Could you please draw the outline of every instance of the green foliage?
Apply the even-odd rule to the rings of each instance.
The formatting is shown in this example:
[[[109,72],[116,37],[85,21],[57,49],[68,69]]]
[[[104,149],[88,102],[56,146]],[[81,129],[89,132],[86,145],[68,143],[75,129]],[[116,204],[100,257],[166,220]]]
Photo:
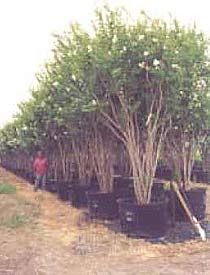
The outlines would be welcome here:
[[[83,30],[79,24],[74,24],[63,35],[55,35],[54,58],[46,64],[44,70],[37,75],[39,83],[38,87],[32,91],[32,99],[20,106],[20,113],[14,123],[7,125],[0,133],[1,146],[5,149],[19,148],[31,149],[35,145],[45,145],[57,135],[63,135],[62,130],[77,128],[78,122],[82,120],[85,114],[95,112],[99,106],[95,100],[99,99],[100,107],[107,108],[107,97],[128,86],[130,91],[126,94],[127,98],[127,103],[133,111],[139,110],[142,123],[147,112],[145,108],[153,95],[149,93],[150,89],[156,87],[160,83],[164,86],[165,100],[168,112],[173,119],[174,127],[190,128],[199,128],[205,124],[209,101],[207,97],[209,70],[206,53],[207,43],[205,37],[194,28],[184,28],[176,21],[167,24],[163,20],[150,19],[143,12],[137,22],[127,24],[129,18],[125,10],[111,10],[108,6],[96,11],[96,17],[94,21],[95,34],[91,36]],[[150,83],[144,80],[148,75]]]

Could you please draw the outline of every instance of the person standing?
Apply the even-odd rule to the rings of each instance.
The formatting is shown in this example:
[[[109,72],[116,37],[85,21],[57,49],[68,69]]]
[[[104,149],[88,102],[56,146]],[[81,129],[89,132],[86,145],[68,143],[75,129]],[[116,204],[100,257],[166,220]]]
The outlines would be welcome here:
[[[39,187],[44,190],[45,189],[46,181],[46,176],[48,168],[48,161],[47,159],[42,151],[38,151],[35,159],[33,164],[33,168],[35,175],[35,180],[34,191],[38,191],[37,190]]]

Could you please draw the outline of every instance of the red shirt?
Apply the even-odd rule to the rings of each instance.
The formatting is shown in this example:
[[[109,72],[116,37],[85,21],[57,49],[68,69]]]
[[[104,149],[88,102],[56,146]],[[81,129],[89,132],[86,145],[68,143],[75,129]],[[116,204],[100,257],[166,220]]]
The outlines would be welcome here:
[[[34,162],[33,167],[36,174],[41,176],[45,174],[47,171],[48,164],[47,162],[47,158],[43,157],[45,158],[41,158],[37,157]]]

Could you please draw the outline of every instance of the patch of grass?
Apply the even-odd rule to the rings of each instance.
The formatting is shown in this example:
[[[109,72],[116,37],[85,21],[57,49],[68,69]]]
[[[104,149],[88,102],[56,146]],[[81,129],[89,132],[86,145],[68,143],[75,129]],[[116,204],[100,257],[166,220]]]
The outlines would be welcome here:
[[[27,199],[17,194],[11,195],[6,195],[2,194],[1,196],[0,194],[0,233],[3,228],[12,229],[17,229],[21,227],[21,228],[26,226],[28,227],[35,226],[36,224],[36,220],[39,216],[41,211],[40,206],[27,200]]]
[[[0,183],[0,194],[15,194],[16,192],[16,187],[10,184],[4,183]]]
[[[15,229],[20,227],[24,225],[29,221],[29,217],[28,217],[24,215],[13,215],[13,216],[7,219],[4,219],[0,220],[0,225],[3,226],[4,226],[11,229]]]

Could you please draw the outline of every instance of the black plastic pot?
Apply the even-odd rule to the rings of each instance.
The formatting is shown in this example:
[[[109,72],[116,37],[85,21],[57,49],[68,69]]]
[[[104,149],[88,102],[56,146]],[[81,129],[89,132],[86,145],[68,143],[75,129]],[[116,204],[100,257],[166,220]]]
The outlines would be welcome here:
[[[133,179],[128,177],[116,177],[115,179],[114,177],[113,190],[114,195],[115,193],[116,198],[123,198],[130,197],[134,197],[134,186]]]
[[[34,183],[34,176],[33,172],[26,172],[26,176],[25,177],[28,182],[32,184]]]
[[[189,208],[192,212],[192,213],[198,220],[202,220],[205,219],[206,213],[206,189],[204,188],[197,188],[190,190],[182,193]],[[175,217],[176,221],[187,221],[190,219],[188,219],[186,214],[178,199],[179,198],[175,198]]]
[[[79,207],[77,208],[83,207],[87,207],[88,203],[87,197],[86,194],[87,191],[95,191],[99,190],[99,189],[98,185],[83,185],[75,184],[70,187],[70,198],[71,204],[75,207]]]
[[[23,177],[24,173],[23,169],[19,169],[19,168],[15,170],[15,174],[19,177]]]
[[[153,238],[161,237],[165,235],[169,227],[168,203],[168,201],[160,202],[156,203],[152,203],[140,206],[135,202],[131,199],[119,199],[118,201],[119,207],[119,211],[121,228],[122,232],[129,234],[135,234],[146,237]]]
[[[59,199],[64,201],[68,201],[69,199],[70,193],[69,195],[70,191],[69,192],[70,188],[70,182],[64,181],[58,181],[57,184],[57,194]]]
[[[97,192],[87,192],[88,206],[91,219],[92,218],[97,219],[112,220],[118,218],[119,214],[117,200],[116,202],[116,197],[114,193],[104,193],[99,191]]]
[[[210,183],[209,178],[208,172],[204,172],[204,170],[201,174],[201,180],[198,182],[206,183]]]
[[[151,192],[151,202],[158,202],[163,201],[167,198],[167,194],[165,189],[164,187],[164,183],[161,181],[154,180]]]
[[[55,193],[57,192],[57,187],[58,185],[57,180],[53,179],[48,179],[46,183],[46,189],[48,192]]]
[[[171,178],[172,171],[166,166],[164,165],[158,165],[156,169],[155,177],[158,178],[168,180],[172,179]]]
[[[195,181],[196,182],[201,182],[205,183],[209,182],[207,180],[207,173],[203,171],[202,162],[198,161],[197,160],[194,164],[192,171],[191,180]]]

